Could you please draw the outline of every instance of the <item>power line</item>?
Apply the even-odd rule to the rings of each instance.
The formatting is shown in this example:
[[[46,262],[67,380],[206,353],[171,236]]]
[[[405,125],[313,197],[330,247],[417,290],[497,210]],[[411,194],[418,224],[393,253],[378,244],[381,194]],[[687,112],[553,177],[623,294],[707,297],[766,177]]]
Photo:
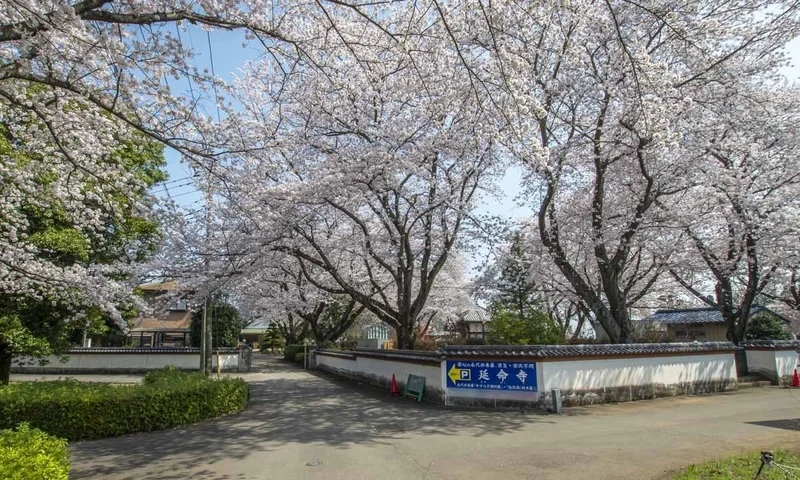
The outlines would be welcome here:
[[[182,193],[175,195],[170,195],[170,198],[176,198],[187,195],[200,192],[200,190],[196,189],[194,190]]]
[[[208,44],[211,67],[212,76],[214,77],[212,80],[212,84],[215,97],[216,113],[217,111],[218,123],[220,120],[220,116],[219,101],[216,83],[216,78],[212,47],[211,46],[210,33],[211,32],[207,31],[207,40]]]
[[[180,185],[172,186],[165,186],[161,189],[149,191],[152,194],[167,192],[170,188],[175,189],[193,185],[193,182],[187,182],[185,183]]]
[[[191,75],[186,75],[191,95],[193,100],[196,101],[193,87],[191,77]],[[179,42],[182,47],[182,40],[180,32],[180,28],[177,22],[175,24],[176,31],[178,36]],[[190,37],[190,43],[191,41],[191,35]]]
[[[161,182],[156,183],[156,185],[167,185],[181,181],[189,180],[191,178],[187,176],[186,176],[172,180]]]

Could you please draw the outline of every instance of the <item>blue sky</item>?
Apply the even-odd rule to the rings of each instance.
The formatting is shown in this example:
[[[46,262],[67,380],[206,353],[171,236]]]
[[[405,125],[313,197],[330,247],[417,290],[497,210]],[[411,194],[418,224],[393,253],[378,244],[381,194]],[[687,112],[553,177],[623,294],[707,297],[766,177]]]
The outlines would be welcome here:
[[[215,73],[226,81],[232,81],[240,66],[249,60],[257,59],[261,51],[256,42],[243,47],[245,40],[242,32],[215,31],[210,33],[211,47]],[[516,200],[521,191],[520,184],[522,172],[518,167],[509,168],[499,184],[499,198],[486,198],[478,213],[505,217],[509,219],[518,219],[528,217],[532,212],[529,206],[519,206]],[[181,163],[179,155],[170,149],[165,154],[167,161],[167,168],[170,178],[167,184],[154,187],[154,191],[163,196],[168,193],[176,203],[192,208],[202,207],[202,201],[200,195],[190,183],[191,173],[186,165]],[[208,45],[207,32],[191,26],[187,32],[181,32],[184,42],[191,45],[199,55],[196,60],[196,66],[201,69],[211,69],[211,64]],[[797,82],[800,77],[800,37],[789,43],[787,50],[795,64],[785,69],[784,73],[789,80]],[[173,88],[184,88],[188,93],[188,82],[173,82]],[[471,266],[475,266],[481,260],[475,256],[471,259]],[[213,108],[213,104],[208,104],[206,108]]]

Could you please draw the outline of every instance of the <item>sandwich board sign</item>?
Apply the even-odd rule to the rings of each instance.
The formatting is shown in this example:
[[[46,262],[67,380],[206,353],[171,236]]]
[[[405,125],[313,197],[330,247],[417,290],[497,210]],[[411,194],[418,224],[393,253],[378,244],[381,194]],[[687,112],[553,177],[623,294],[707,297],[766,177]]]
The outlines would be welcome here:
[[[406,383],[403,395],[405,397],[413,398],[420,402],[422,398],[426,381],[426,377],[410,374]]]

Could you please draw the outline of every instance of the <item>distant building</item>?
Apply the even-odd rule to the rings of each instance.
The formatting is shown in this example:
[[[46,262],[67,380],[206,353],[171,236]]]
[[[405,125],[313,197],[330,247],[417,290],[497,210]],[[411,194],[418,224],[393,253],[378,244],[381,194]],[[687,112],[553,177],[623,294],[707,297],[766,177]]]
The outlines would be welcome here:
[[[470,308],[464,310],[456,314],[452,314],[436,318],[429,329],[429,335],[439,341],[445,342],[450,338],[454,336],[459,338],[477,342],[485,342],[488,338],[491,327],[491,320],[490,316],[486,310],[479,306],[475,305]]]
[[[248,345],[253,346],[259,343],[262,336],[269,327],[271,322],[262,320],[263,321],[257,321],[243,328],[240,333],[240,339]]]
[[[487,311],[481,307],[475,306],[475,307],[465,311],[459,315],[459,323],[463,331],[464,336],[471,340],[479,340],[486,341],[488,333],[491,323],[491,319]]]
[[[653,314],[637,322],[638,326],[655,335],[661,334],[665,339],[678,342],[705,341],[726,341],[727,328],[720,312],[714,308],[689,308],[687,309],[672,309],[658,310]],[[754,305],[750,312],[750,318],[760,313],[770,313],[788,325],[792,324],[790,319],[766,307],[759,305]]]
[[[372,324],[366,325],[362,328],[361,337],[357,342],[358,348],[378,349],[391,348],[390,329],[387,325],[380,323],[374,323]]]
[[[184,347],[189,346],[189,336],[191,320],[191,310],[186,297],[188,292],[182,292],[176,280],[166,282],[145,284],[139,286],[145,301],[152,310],[152,315],[140,315],[134,322],[129,334],[130,345],[137,347],[152,347],[163,346]]]

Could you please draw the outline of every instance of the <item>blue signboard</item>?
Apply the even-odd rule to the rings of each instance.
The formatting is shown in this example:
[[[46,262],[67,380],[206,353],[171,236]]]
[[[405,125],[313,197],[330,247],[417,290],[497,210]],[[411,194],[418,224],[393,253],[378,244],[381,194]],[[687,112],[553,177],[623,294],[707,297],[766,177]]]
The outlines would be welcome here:
[[[454,361],[448,360],[446,364],[447,376],[447,388],[454,388],[504,390],[537,392],[536,362],[498,362],[476,361]]]

